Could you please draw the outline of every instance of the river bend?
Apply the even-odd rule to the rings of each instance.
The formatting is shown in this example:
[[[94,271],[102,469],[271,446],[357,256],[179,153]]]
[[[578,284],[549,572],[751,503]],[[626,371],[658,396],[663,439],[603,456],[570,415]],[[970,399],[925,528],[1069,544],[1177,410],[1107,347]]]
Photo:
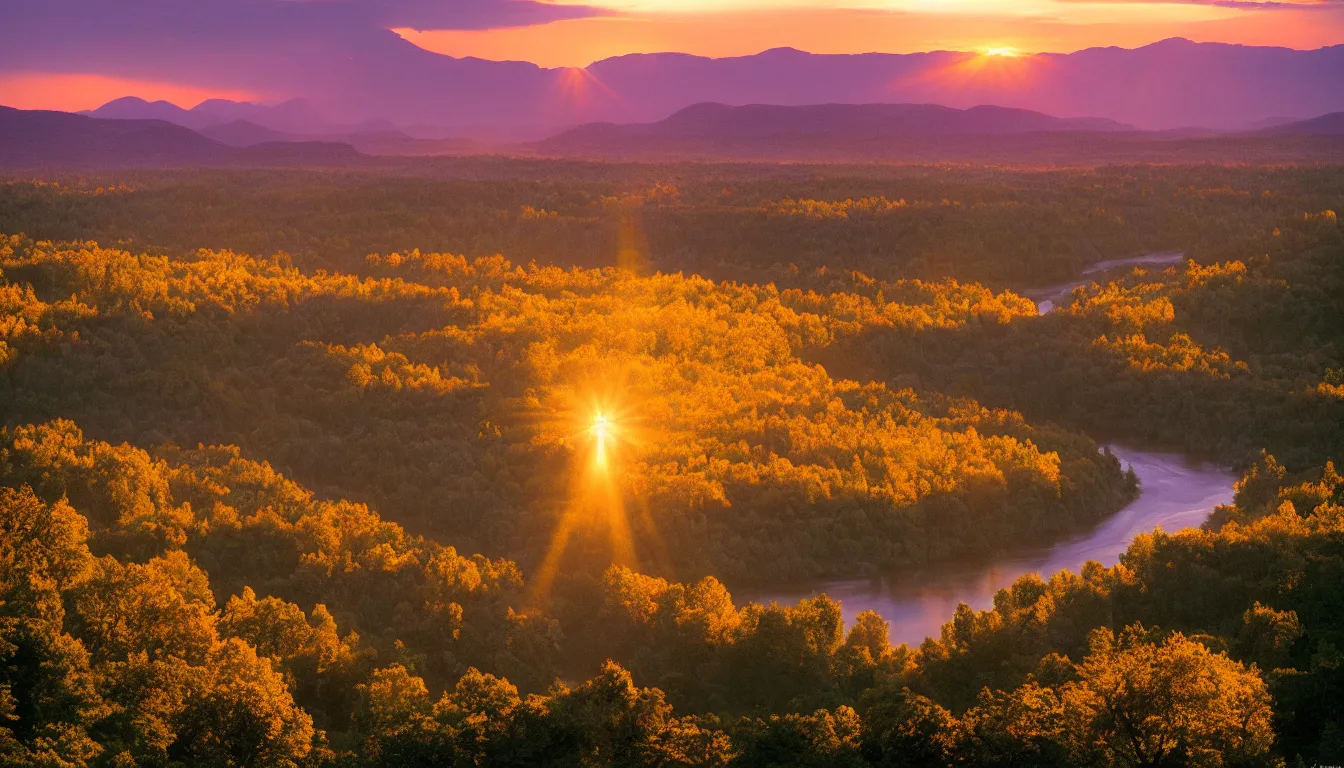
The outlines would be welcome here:
[[[1136,535],[1160,527],[1169,532],[1201,525],[1217,505],[1231,504],[1236,476],[1228,469],[1187,459],[1179,454],[1152,452],[1112,444],[1111,451],[1138,475],[1139,495],[1133,502],[1088,532],[1046,547],[1024,548],[977,566],[947,566],[893,579],[825,581],[797,589],[742,595],[756,601],[789,604],[824,592],[841,603],[847,627],[859,612],[873,609],[890,622],[892,642],[916,645],[928,636],[937,636],[942,625],[951,619],[958,604],[963,602],[980,611],[992,607],[994,594],[1023,575],[1036,572],[1046,579],[1062,570],[1078,572],[1086,562],[1094,560],[1105,566],[1114,565]],[[1042,315],[1078,287],[1107,272],[1128,266],[1174,264],[1185,258],[1181,252],[1160,252],[1132,258],[1098,262],[1084,271],[1080,280],[1021,292],[1037,301]]]

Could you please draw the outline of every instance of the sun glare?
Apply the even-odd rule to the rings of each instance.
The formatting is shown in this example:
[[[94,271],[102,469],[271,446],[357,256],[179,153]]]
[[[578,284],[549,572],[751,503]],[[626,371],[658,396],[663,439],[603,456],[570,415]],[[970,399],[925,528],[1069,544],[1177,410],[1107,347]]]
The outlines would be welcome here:
[[[599,412],[595,417],[590,429],[594,442],[594,462],[596,466],[602,467],[606,466],[607,443],[611,433],[611,424],[607,416]]]
[[[615,394],[624,388],[613,384],[606,393],[581,395],[571,392],[557,403],[551,417],[564,441],[572,446],[574,461],[570,487],[546,553],[531,582],[528,604],[534,607],[544,605],[551,586],[561,569],[573,538],[605,534],[610,545],[610,562],[633,567],[639,564],[631,522],[640,523],[651,546],[650,554],[657,563],[667,561],[662,545],[646,507],[638,498],[628,510],[625,484],[627,464],[634,460],[647,435],[641,419],[627,396]],[[583,557],[586,545],[581,545],[573,550]],[[612,380],[623,380],[618,373]]]
[[[984,55],[991,56],[1013,58],[1017,57],[1021,55],[1015,48],[1009,47],[991,47],[983,50]]]

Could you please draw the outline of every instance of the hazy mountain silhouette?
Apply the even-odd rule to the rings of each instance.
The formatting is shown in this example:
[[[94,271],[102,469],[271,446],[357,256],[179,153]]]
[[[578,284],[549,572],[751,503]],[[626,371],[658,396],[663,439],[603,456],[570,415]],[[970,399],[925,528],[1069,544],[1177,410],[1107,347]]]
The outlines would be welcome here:
[[[343,128],[306,99],[296,98],[271,106],[213,98],[202,102],[191,110],[212,119],[217,123],[242,120],[283,133],[298,135],[337,133]]]
[[[1197,125],[1232,128],[1275,115],[1311,115],[1344,108],[1344,46],[1305,51],[1170,39],[1137,49],[1095,48],[1068,54],[1041,54],[1019,57],[995,57],[949,52],[914,54],[814,55],[791,49],[775,49],[753,56],[713,60],[676,54],[624,56],[595,63],[586,70],[617,95],[631,112],[655,113],[670,101],[696,102],[796,104],[884,102],[933,103],[962,108],[984,103],[1023,108],[1061,116],[1097,116],[1152,129]]]
[[[331,122],[308,102],[298,99],[271,106],[217,99],[208,100],[188,110],[164,101],[149,102],[135,97],[124,97],[80,114],[98,118],[130,120],[143,119],[162,120],[190,128],[205,136],[234,147],[248,147],[271,142],[322,142],[348,144],[363,153],[401,156],[456,155],[488,151],[494,145],[467,138],[453,137],[447,130],[426,126],[419,127],[427,136],[412,136],[387,119],[370,119],[357,124],[343,124]]]
[[[589,155],[681,153],[732,156],[787,155],[846,150],[858,154],[888,151],[907,144],[956,137],[985,139],[990,137],[1038,133],[1076,132],[1099,133],[1134,131],[1134,127],[1099,118],[1058,118],[1033,111],[982,105],[965,110],[926,104],[831,104],[800,106],[754,105],[735,107],[712,103],[690,106],[659,122],[643,124],[594,123],[572,129],[535,145],[542,153]]]
[[[68,113],[0,107],[0,167],[15,168],[57,167],[82,168],[259,165],[289,164],[308,165],[345,165],[359,162],[364,157],[348,145],[317,142],[264,143],[245,148],[232,147],[179,125],[161,120],[103,119]]]
[[[395,129],[307,136],[284,133],[243,120],[202,128],[199,133],[222,143],[235,147],[251,147],[268,143],[318,142],[349,145],[359,152],[370,155],[406,156],[460,155],[485,153],[495,149],[492,145],[470,139],[420,139]]]
[[[231,122],[208,126],[197,131],[205,136],[221,143],[236,147],[246,147],[271,142],[280,142],[299,141],[298,137],[255,124],[245,120],[235,120]]]
[[[544,143],[552,145],[589,140],[619,140],[640,137],[660,138],[755,139],[789,135],[863,139],[884,137],[903,138],[948,135],[987,135],[1041,131],[1103,131],[1136,130],[1131,126],[1100,118],[1058,118],[1033,111],[984,105],[962,110],[931,104],[828,104],[793,106],[756,104],[736,107],[715,103],[690,105],[658,123],[638,124],[595,123],[569,130]]]
[[[595,123],[574,128],[529,146],[541,155],[632,160],[692,160],[846,162],[987,162],[1017,165],[1096,164],[1119,162],[1207,162],[1211,161],[1280,162],[1338,161],[1344,158],[1344,142],[1320,129],[1277,134],[1197,130],[1143,131],[1111,120],[1095,118],[1059,118],[1032,111],[983,105],[964,110],[924,104],[815,105],[803,106],[698,104],[655,123],[633,124]]]
[[[1118,162],[1344,162],[1344,144],[1337,114],[1278,128],[1282,132],[1228,133],[1216,135],[1137,131],[1109,120],[1057,118],[1029,111],[991,107],[958,110],[932,105],[729,106],[697,104],[659,123],[630,125],[594,124],[576,128],[530,147],[514,146],[511,151],[536,154],[637,159],[714,159],[782,161],[989,162],[1015,165],[1091,165]],[[207,128],[214,138],[162,120],[104,119],[60,112],[26,111],[0,107],[0,168],[224,167],[240,166],[378,167],[405,163],[394,156],[482,154],[492,148],[470,140],[415,139],[395,131],[350,135],[351,142],[267,140],[284,135],[242,120]]]
[[[1136,49],[1096,48],[1065,54],[996,57],[964,52],[897,54],[820,55],[778,48],[755,55],[714,59],[675,53],[626,55],[596,62],[585,68],[546,69],[524,62],[496,62],[434,54],[389,33],[346,45],[325,58],[272,63],[257,83],[304,98],[273,107],[208,102],[186,112],[215,115],[218,123],[241,119],[282,132],[309,135],[357,132],[359,123],[380,118],[398,126],[425,125],[438,137],[453,135],[493,141],[538,140],[572,126],[601,121],[621,123],[654,122],[697,103],[802,105],[833,103],[920,103],[962,108],[992,104],[1065,117],[1100,117],[1150,130],[1199,126],[1237,130],[1271,117],[1317,115],[1344,109],[1344,45],[1305,51],[1171,39]],[[239,82],[249,82],[250,70],[227,73]],[[344,129],[301,125],[315,120]],[[238,67],[258,66],[241,59]]]
[[[150,102],[137,97],[130,96],[111,101],[94,110],[85,111],[78,114],[107,119],[138,120],[160,120],[187,127],[195,130],[220,122],[217,118],[189,110],[164,100]]]
[[[1276,125],[1259,132],[1263,134],[1274,135],[1325,136],[1344,136],[1344,112],[1334,112],[1306,120]]]
[[[390,122],[384,120],[372,121],[362,126],[343,126],[330,120],[305,99],[294,99],[272,106],[221,99],[209,99],[187,110],[166,101],[149,102],[137,97],[123,97],[81,114],[93,117],[111,119],[159,119],[196,130],[242,121],[283,134],[294,136],[332,134],[362,130],[366,131],[396,129]]]
[[[0,164],[8,167],[45,165],[91,167],[136,165],[157,163],[174,164],[186,162],[227,162],[231,148],[181,126],[161,120],[108,120],[51,111],[28,111],[2,107],[0,111]]]

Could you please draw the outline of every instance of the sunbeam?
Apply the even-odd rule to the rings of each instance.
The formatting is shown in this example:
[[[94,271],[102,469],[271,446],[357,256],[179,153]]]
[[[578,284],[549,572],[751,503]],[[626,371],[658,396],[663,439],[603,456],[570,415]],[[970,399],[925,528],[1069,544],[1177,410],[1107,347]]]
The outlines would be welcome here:
[[[625,501],[628,492],[627,471],[644,439],[639,417],[627,394],[628,384],[625,374],[606,372],[592,377],[594,381],[605,381],[604,388],[565,389],[554,395],[554,403],[548,414],[541,418],[543,435],[550,434],[570,454],[569,490],[545,554],[531,582],[529,607],[544,607],[556,577],[565,566],[566,556],[581,556],[603,538],[609,562],[636,568],[640,562]],[[653,523],[647,514],[640,517],[641,527],[648,530]],[[662,550],[654,534],[654,550]]]
[[[606,446],[611,428],[610,422],[606,416],[599,412],[594,418],[593,424],[590,430],[593,436],[594,448],[594,466],[600,470],[604,470],[606,466]]]

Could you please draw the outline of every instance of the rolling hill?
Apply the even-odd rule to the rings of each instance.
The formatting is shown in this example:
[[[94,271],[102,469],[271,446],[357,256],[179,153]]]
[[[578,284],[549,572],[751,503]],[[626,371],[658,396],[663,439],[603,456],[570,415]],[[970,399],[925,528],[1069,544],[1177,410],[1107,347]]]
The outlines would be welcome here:
[[[70,113],[0,107],[0,168],[85,168],[271,165],[345,165],[359,162],[365,157],[348,145],[323,142],[267,142],[244,148],[233,147],[179,125],[161,120],[135,119],[101,119]]]
[[[1290,135],[1303,136],[1344,136],[1344,112],[1334,112],[1309,119],[1275,125],[1261,131],[1262,134],[1286,136]]]

